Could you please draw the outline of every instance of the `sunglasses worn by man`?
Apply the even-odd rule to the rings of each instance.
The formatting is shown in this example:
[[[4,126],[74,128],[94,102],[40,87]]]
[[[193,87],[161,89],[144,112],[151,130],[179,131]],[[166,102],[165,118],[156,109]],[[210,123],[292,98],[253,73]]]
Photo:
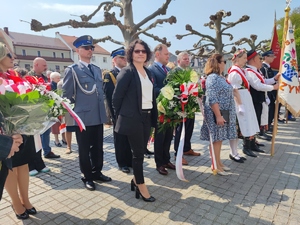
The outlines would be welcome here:
[[[94,51],[95,47],[93,46],[81,46],[81,48],[83,48],[88,51],[89,50],[90,50]]]

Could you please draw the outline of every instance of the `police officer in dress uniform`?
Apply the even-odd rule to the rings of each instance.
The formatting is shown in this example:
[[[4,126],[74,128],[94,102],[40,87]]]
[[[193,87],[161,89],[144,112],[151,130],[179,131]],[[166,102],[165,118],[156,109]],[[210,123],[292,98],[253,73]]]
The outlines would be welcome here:
[[[111,55],[114,67],[111,71],[104,73],[103,80],[103,88],[107,103],[113,123],[115,129],[116,116],[112,107],[112,95],[115,88],[116,78],[121,69],[127,65],[127,61],[126,60],[124,47],[122,47],[112,51]],[[129,167],[132,167],[132,154],[130,146],[128,141],[127,136],[114,132],[114,141],[116,160],[118,164],[120,170],[125,173],[130,173]]]
[[[273,78],[275,75],[273,70],[271,69],[270,64],[274,61],[275,57],[274,52],[271,50],[265,51],[267,52],[262,53],[263,61],[262,66],[260,70],[264,76],[265,79]],[[269,108],[268,117],[268,131],[271,132],[273,131],[273,127],[272,129],[271,125],[274,118],[275,108],[275,104],[277,93],[277,92],[278,91],[274,90],[267,93],[267,94],[270,100],[270,103],[268,107]]]
[[[76,125],[76,136],[79,152],[79,162],[81,171],[84,176],[82,179],[86,188],[91,191],[96,189],[93,181],[101,181],[106,182],[111,181],[111,178],[103,175],[101,171],[103,166],[103,125],[107,120],[103,98],[103,88],[101,70],[100,68],[90,63],[94,51],[93,38],[89,34],[78,38],[73,42],[80,59],[78,63],[68,66],[65,71],[65,76],[63,86],[63,97],[69,98],[73,104],[74,102],[74,110],[83,122],[85,124],[86,130],[81,131],[77,123]]]

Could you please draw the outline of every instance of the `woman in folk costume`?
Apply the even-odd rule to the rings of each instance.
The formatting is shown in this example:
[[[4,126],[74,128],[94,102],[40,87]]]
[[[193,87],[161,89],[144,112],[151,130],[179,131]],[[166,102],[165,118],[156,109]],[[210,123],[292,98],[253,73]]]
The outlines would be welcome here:
[[[259,131],[259,127],[257,123],[257,119],[252,101],[252,98],[250,94],[250,85],[246,77],[246,73],[243,68],[247,61],[247,53],[243,50],[238,50],[233,56],[232,61],[233,65],[228,71],[228,77],[227,79],[234,89],[234,96],[239,129],[243,137],[244,142],[243,145],[243,151],[247,156],[257,157],[252,151],[251,145],[255,145],[254,139],[254,135]],[[230,146],[231,152],[229,158],[237,162],[242,163],[246,160],[243,156],[242,158],[237,151],[238,139],[233,139],[235,140],[230,140]]]

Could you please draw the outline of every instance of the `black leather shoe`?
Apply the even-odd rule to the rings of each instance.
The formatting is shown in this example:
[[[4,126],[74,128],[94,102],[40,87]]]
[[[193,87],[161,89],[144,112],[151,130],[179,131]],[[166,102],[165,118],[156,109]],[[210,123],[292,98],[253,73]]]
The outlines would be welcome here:
[[[168,171],[166,170],[164,166],[161,166],[156,169],[161,175],[168,175]]]
[[[125,166],[126,167],[119,167],[120,170],[125,173],[130,173],[130,169],[129,168]]]
[[[260,147],[264,147],[265,145],[261,143],[256,142],[256,145]]]
[[[296,118],[290,117],[292,118],[288,118],[288,121],[296,121]]]
[[[253,157],[257,157],[258,156],[251,151],[252,150],[247,149],[243,149],[243,153],[246,155]]]
[[[33,215],[37,214],[37,212],[35,208],[33,207],[30,209],[26,209],[26,212],[31,215]]]
[[[154,155],[154,152],[150,151],[147,149],[146,153],[149,155]]]
[[[240,163],[244,163],[244,160],[240,158],[238,159],[233,156],[230,154],[229,153],[229,158],[234,161]]]
[[[102,174],[101,174],[98,176],[94,177],[94,180],[96,181],[109,182],[113,180],[109,177]]]
[[[93,181],[89,181],[84,178],[81,178],[81,180],[82,180],[84,184],[86,189],[90,191],[94,191],[95,189],[95,185]]]
[[[264,133],[261,135],[256,136],[260,139],[268,141],[271,141],[272,139],[273,138],[269,136]]]
[[[19,214],[17,214],[14,209],[12,205],[11,206],[12,208],[15,213],[15,214],[17,218],[17,219],[24,220],[29,218],[29,213],[28,215],[26,208],[24,212],[25,213]]]
[[[54,154],[52,151],[43,157],[48,158],[50,159],[53,158],[60,158],[60,155],[58,155]]]
[[[164,167],[169,169],[176,170],[176,168],[174,164],[170,162],[165,165],[164,166]]]

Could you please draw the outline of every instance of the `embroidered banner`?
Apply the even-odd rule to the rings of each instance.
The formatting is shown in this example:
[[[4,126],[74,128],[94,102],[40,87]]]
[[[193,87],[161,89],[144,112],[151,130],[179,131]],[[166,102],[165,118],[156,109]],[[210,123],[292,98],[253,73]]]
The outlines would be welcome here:
[[[278,92],[279,100],[284,106],[285,104],[287,108],[295,117],[300,115],[300,90],[298,73],[298,69],[296,49],[295,43],[294,32],[294,28],[290,20],[288,22],[288,28],[283,55],[282,62],[282,66],[281,73],[282,73],[280,85]]]

